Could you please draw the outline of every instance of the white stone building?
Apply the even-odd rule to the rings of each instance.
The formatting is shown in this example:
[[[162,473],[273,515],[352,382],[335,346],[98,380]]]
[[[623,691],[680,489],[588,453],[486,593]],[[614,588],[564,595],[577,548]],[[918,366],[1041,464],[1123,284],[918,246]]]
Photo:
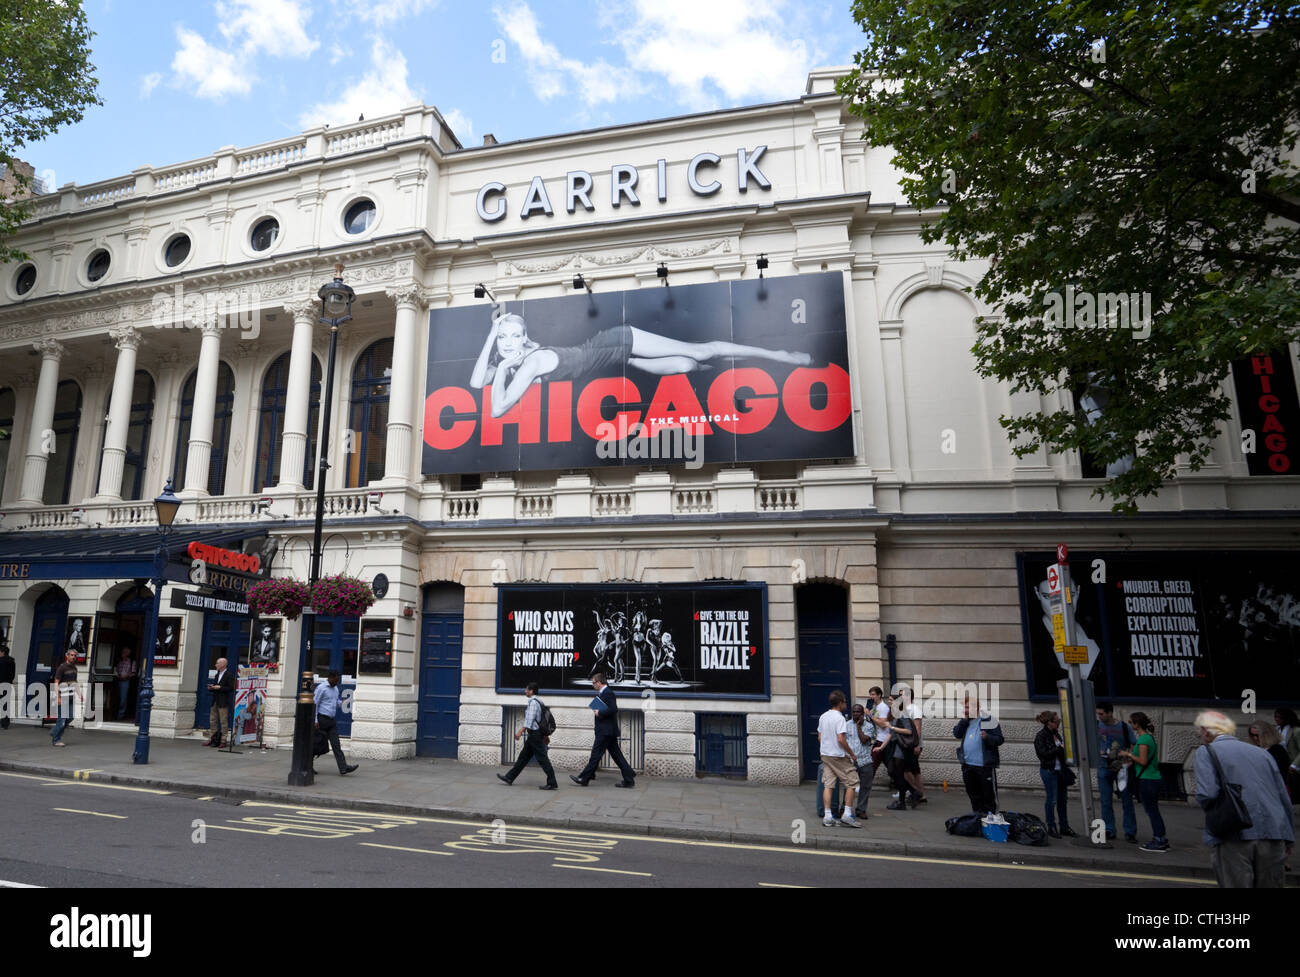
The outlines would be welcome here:
[[[1297,552],[1297,477],[1252,477],[1237,418],[1221,432],[1208,467],[1185,472],[1135,518],[1112,517],[1079,457],[1011,454],[998,415],[1056,406],[978,378],[973,369],[974,318],[990,311],[965,292],[984,272],[920,241],[921,215],[904,202],[887,147],[867,146],[833,88],[841,69],[812,73],[806,92],[785,102],[478,147],[462,147],[435,108],[416,106],[391,117],[293,137],[42,196],[16,243],[32,257],[0,272],[0,619],[24,679],[39,684],[77,617],[142,649],[154,535],[151,500],[171,476],[184,500],[176,538],[227,546],[268,533],[280,544],[274,572],[306,578],[316,497],[311,489],[327,338],[315,295],[338,261],[358,297],[339,341],[327,459],[324,569],[391,581],[369,615],[395,623],[391,673],[358,673],[356,622],[321,620],[314,669],[341,667],[353,692],[349,756],[396,758],[422,754],[499,764],[521,699],[499,681],[499,584],[766,583],[765,694],[753,698],[625,698],[629,754],[652,776],[688,776],[708,769],[793,785],[806,770],[810,724],[837,683],[862,700],[871,685],[900,681],[995,683],[1008,738],[1006,778],[1036,785],[1030,633],[1040,629],[1016,555],[1046,556],[1063,540],[1076,552],[1131,557],[1182,552],[1193,565]],[[575,296],[576,273],[599,295],[661,288],[661,265],[669,288],[757,280],[763,254],[767,281],[826,272],[842,277],[853,449],[837,457],[749,462],[468,470],[423,474],[430,313],[487,306],[474,292],[480,282],[505,303]],[[158,670],[153,735],[183,736],[207,725],[205,674],[218,653],[246,653],[253,636],[247,617],[169,609],[181,623],[179,664]],[[1188,752],[1189,695],[1128,694],[1113,686],[1125,709],[1144,708],[1170,729],[1167,758]],[[551,699],[562,728],[552,748],[557,765],[577,768],[591,743],[586,698]],[[266,739],[285,745],[292,729],[293,692],[272,681]],[[934,717],[928,776],[957,780],[946,719]],[[277,623],[286,671],[295,668],[303,636],[300,621]],[[1300,594],[1295,569],[1269,592]],[[1297,644],[1283,601],[1280,641]],[[1093,638],[1118,650],[1114,633]]]

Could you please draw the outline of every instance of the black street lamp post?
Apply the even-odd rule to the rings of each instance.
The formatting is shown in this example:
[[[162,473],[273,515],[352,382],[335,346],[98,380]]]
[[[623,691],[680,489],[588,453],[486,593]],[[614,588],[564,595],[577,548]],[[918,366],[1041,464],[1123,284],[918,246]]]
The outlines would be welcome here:
[[[158,623],[165,570],[169,557],[167,537],[182,501],[173,494],[173,484],[169,478],[162,493],[154,501],[160,536],[159,544],[154,555],[153,598],[143,643],[147,649],[137,702],[138,732],[132,759],[137,764],[148,764],[150,742],[149,735],[153,690],[153,669]]]
[[[313,588],[320,578],[325,489],[330,433],[335,360],[339,326],[351,320],[351,307],[355,292],[342,281],[343,264],[335,264],[335,279],[320,288],[318,293],[322,304],[321,323],[330,326],[330,341],[327,364],[321,439],[318,446],[319,468],[316,477],[316,504],[309,586]],[[302,614],[306,638],[300,660],[300,682],[295,714],[292,768],[287,782],[291,786],[310,786],[315,782],[312,767],[312,751],[314,715],[313,651],[315,612],[310,606]]]

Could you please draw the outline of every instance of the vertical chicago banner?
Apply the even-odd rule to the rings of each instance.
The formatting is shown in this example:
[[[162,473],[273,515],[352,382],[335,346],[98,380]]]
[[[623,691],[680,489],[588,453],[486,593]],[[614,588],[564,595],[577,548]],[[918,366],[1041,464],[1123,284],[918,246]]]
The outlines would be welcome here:
[[[851,457],[854,451],[843,279],[839,272],[762,280],[648,288],[431,311],[423,433],[424,474],[542,470],[635,464],[648,460],[677,459],[696,467],[705,463]]]
[[[1243,445],[1250,475],[1284,475],[1297,473],[1297,449],[1300,445],[1300,405],[1289,351],[1284,348],[1274,354],[1262,354],[1234,362],[1232,368],[1244,440]]]

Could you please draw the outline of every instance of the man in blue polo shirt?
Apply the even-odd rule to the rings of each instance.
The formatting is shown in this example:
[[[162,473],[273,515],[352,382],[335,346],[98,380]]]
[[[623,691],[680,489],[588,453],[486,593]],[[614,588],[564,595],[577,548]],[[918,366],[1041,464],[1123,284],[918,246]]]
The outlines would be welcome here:
[[[337,715],[341,697],[338,689],[341,673],[335,669],[329,672],[327,682],[317,686],[314,694],[315,706],[315,727],[326,736],[338,764],[340,775],[346,775],[358,769],[356,764],[348,765],[340,744],[337,728]]]
[[[1134,739],[1131,729],[1127,723],[1117,718],[1110,703],[1102,702],[1096,708],[1098,741],[1100,762],[1097,773],[1100,806],[1107,839],[1114,839],[1116,835],[1113,795],[1118,789],[1118,769],[1111,770],[1110,760],[1118,757],[1119,752],[1132,750]],[[1130,769],[1124,789],[1118,791],[1121,801],[1123,826],[1126,842],[1137,843],[1137,827],[1134,798],[1136,778]]]

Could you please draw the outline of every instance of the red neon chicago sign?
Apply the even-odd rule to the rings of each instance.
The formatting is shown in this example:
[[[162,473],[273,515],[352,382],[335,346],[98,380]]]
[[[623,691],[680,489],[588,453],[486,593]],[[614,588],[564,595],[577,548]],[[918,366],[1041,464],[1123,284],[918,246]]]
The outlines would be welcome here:
[[[260,572],[261,564],[259,556],[251,553],[247,554],[193,541],[188,545],[187,552],[191,558],[205,562],[209,565],[256,574]]]

